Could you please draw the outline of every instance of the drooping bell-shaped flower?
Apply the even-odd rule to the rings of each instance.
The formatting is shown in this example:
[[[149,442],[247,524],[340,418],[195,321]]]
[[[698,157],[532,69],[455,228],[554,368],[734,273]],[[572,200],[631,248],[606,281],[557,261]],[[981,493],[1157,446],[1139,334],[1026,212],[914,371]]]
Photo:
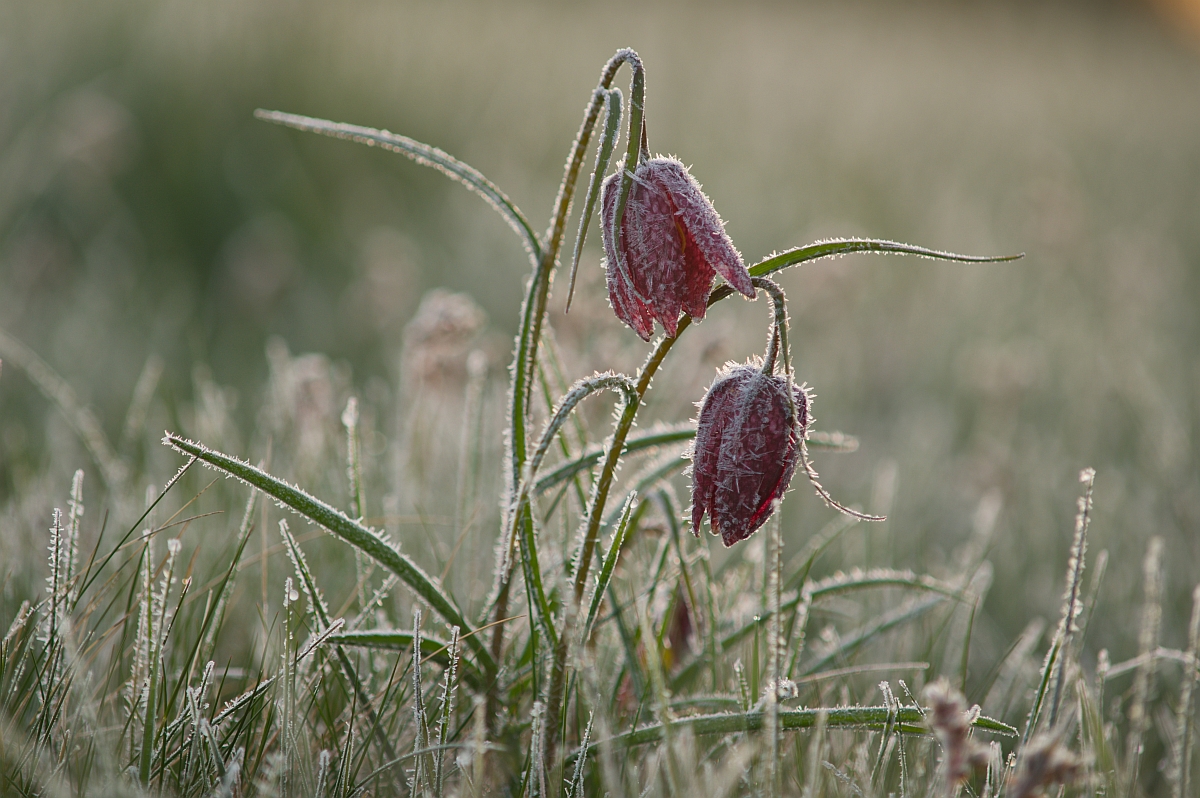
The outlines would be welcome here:
[[[701,404],[696,435],[692,449],[692,530],[698,535],[702,519],[707,513],[714,534],[719,534],[726,547],[748,537],[765,523],[786,491],[801,456],[801,443],[809,422],[809,399],[806,391],[785,377],[764,372],[760,364],[729,364],[716,379]],[[789,383],[793,391],[792,403],[787,400]]]
[[[606,274],[610,302],[616,315],[646,341],[650,340],[656,318],[669,336],[675,336],[681,311],[698,320],[703,318],[716,273],[721,275],[734,289],[751,298],[755,297],[751,277],[741,257],[726,234],[715,208],[681,162],[673,158],[659,157],[645,161],[636,168],[621,222],[618,253],[613,226],[622,178],[620,170],[603,182],[601,198],[602,236],[606,254]]]

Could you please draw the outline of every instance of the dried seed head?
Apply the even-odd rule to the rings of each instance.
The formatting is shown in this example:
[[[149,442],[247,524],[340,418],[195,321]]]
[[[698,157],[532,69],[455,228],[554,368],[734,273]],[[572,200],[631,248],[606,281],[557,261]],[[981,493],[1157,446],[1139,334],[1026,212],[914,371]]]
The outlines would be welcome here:
[[[1032,798],[1046,794],[1048,788],[1071,784],[1079,780],[1084,772],[1084,762],[1078,755],[1063,747],[1056,737],[1041,735],[1033,740],[1020,756],[1016,775],[1010,780],[1008,794],[1015,798]]]
[[[707,512],[714,535],[719,533],[726,547],[747,538],[765,522],[788,487],[798,461],[800,444],[808,423],[808,396],[804,389],[793,385],[792,403],[787,399],[788,378],[763,373],[760,366],[753,363],[730,365],[717,377],[701,404],[696,436],[691,453],[693,486],[692,527],[696,535]]]
[[[617,316],[647,342],[652,336],[654,318],[660,322],[669,336],[675,336],[681,311],[698,320],[704,317],[708,296],[716,274],[720,274],[738,291],[753,299],[754,291],[748,269],[727,235],[715,208],[679,160],[661,157],[642,162],[636,169],[621,223],[619,254],[614,244],[614,220],[623,171],[609,176],[602,185],[602,236],[606,254],[606,273],[610,302]]]
[[[968,778],[974,770],[986,767],[989,754],[988,749],[970,737],[970,726],[979,711],[979,707],[967,708],[965,698],[944,677],[937,680],[926,689],[925,694],[928,705],[927,722],[942,745],[946,779],[952,785],[959,785]]]

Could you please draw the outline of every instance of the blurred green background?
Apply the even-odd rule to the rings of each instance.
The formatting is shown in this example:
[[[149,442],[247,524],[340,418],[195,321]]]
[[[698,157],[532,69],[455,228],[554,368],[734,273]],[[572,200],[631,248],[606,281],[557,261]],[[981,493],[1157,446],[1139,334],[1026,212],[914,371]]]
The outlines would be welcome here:
[[[859,257],[802,266],[781,277],[791,301],[799,376],[815,388],[817,427],[856,433],[863,447],[853,456],[817,455],[825,483],[842,500],[890,509],[891,521],[847,536],[839,564],[944,568],[991,513],[994,583],[975,638],[984,670],[1032,616],[1056,617],[1082,466],[1098,469],[1093,546],[1113,555],[1089,649],[1112,646],[1115,660],[1133,653],[1142,553],[1151,534],[1166,540],[1168,614],[1163,644],[1181,646],[1200,554],[1200,51],[1190,37],[1139,3],[880,2],[727,4],[300,2],[5,2],[0,18],[0,327],[45,358],[96,412],[110,439],[118,442],[138,377],[150,357],[163,362],[146,444],[126,442],[127,455],[160,485],[180,462],[155,444],[154,423],[194,433],[201,393],[212,390],[230,412],[226,443],[252,459],[263,455],[255,430],[269,372],[267,341],[277,335],[292,353],[325,352],[348,392],[405,397],[400,360],[405,327],[427,289],[467,291],[488,315],[492,381],[499,387],[528,261],[502,220],[460,186],[391,154],[273,127],[251,117],[258,106],[391,129],[437,145],[476,166],[507,191],[541,230],[583,109],[605,60],[621,45],[637,48],[647,66],[650,146],[690,163],[748,261],[825,236],[874,236],[974,254],[1027,253],[1016,264],[956,265],[912,259]],[[0,376],[0,496],[12,523],[34,540],[77,466],[93,467],[51,403],[9,362]],[[731,301],[712,312],[654,386],[650,415],[685,420],[719,364],[763,347],[765,308]],[[605,367],[635,368],[645,348],[607,313],[595,240],[585,254],[577,309],[564,319],[561,279],[551,310],[572,378]],[[800,541],[830,516],[799,482],[786,507],[790,540]],[[403,434],[386,419],[376,425],[386,439]]]

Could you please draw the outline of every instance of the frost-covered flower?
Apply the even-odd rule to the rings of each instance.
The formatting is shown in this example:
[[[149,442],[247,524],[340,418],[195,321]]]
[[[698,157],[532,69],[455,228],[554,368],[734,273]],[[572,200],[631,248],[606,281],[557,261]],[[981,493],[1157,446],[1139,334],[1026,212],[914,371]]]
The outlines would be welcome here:
[[[716,273],[749,298],[755,297],[750,274],[726,233],[715,208],[681,162],[673,158],[658,157],[641,163],[636,169],[622,218],[619,259],[613,240],[613,225],[621,182],[622,171],[609,175],[602,187],[602,236],[606,254],[606,273],[610,302],[617,316],[647,342],[652,337],[654,319],[658,319],[669,336],[675,336],[681,310],[697,320],[702,319]]]
[[[761,365],[750,363],[728,365],[714,382],[700,405],[697,432],[692,449],[692,529],[697,535],[706,512],[714,534],[719,534],[727,547],[753,534],[771,515],[775,502],[786,492],[801,454],[801,442],[809,421],[807,392],[793,383],[793,403],[788,403],[788,378],[762,372]]]

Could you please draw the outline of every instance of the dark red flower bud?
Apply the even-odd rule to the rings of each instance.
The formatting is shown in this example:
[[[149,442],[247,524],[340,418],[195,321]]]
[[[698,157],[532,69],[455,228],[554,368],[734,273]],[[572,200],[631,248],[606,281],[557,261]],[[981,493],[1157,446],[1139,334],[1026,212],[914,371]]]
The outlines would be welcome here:
[[[760,364],[730,364],[716,379],[701,403],[696,436],[691,452],[693,492],[692,505],[692,529],[698,535],[703,516],[708,513],[712,530],[729,546],[752,535],[770,517],[775,503],[787,489],[800,457],[802,439],[809,421],[808,396],[804,389],[793,384],[793,403],[787,402],[788,378],[763,373]]]
[[[719,273],[738,291],[753,299],[754,291],[748,269],[727,235],[714,207],[680,161],[661,157],[642,162],[636,169],[622,219],[619,258],[613,242],[613,223],[623,172],[611,174],[603,183],[601,198],[602,237],[606,253],[606,273],[610,302],[617,316],[648,342],[653,334],[653,320],[657,318],[669,336],[675,336],[681,311],[698,320],[703,318],[715,275]]]

